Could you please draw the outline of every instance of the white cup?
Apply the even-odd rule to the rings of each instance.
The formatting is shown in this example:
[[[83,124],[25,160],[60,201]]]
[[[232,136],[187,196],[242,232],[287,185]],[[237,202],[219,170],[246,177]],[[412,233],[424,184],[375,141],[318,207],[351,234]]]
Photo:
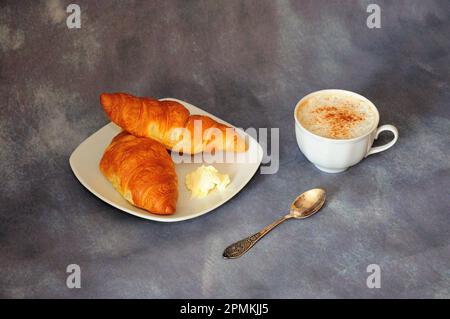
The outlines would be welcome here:
[[[295,132],[298,145],[300,149],[307,159],[315,165],[319,170],[329,173],[338,173],[344,171],[349,167],[358,163],[363,159],[368,156],[388,149],[394,145],[398,138],[398,130],[392,125],[385,125],[378,127],[379,121],[379,114],[377,109],[373,103],[365,97],[353,92],[342,90],[321,90],[309,94],[301,99],[297,104],[294,111],[295,125]],[[333,139],[324,137],[314,134],[303,127],[297,117],[297,111],[300,104],[305,100],[315,95],[326,94],[342,94],[362,100],[372,107],[376,114],[373,126],[369,132],[363,135],[350,139]],[[372,147],[374,141],[382,131],[391,131],[394,136],[393,140],[382,146]]]

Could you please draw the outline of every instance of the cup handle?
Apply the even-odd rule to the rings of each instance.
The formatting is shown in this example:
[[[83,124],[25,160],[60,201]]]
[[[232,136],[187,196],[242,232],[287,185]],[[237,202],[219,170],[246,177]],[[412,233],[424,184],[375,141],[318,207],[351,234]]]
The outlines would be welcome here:
[[[384,131],[388,131],[393,132],[394,136],[393,140],[388,143],[384,145],[370,148],[366,156],[367,156],[387,150],[395,144],[398,138],[398,132],[397,128],[392,125],[383,125],[378,128],[376,132],[375,139],[377,139],[380,133]]]

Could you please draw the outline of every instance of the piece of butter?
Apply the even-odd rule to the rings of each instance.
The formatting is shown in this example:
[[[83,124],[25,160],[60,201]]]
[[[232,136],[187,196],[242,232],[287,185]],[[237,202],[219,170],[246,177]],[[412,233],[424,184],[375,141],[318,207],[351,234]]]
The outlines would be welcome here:
[[[192,192],[191,197],[202,198],[206,196],[212,190],[217,187],[217,189],[222,190],[230,183],[230,177],[226,174],[220,174],[216,168],[212,166],[205,166],[203,165],[194,171],[186,175],[185,183],[188,189]]]

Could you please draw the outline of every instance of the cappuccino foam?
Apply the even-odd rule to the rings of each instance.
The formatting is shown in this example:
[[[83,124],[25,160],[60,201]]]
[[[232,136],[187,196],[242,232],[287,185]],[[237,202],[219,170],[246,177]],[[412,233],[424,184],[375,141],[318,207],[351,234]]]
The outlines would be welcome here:
[[[372,129],[377,118],[376,112],[370,104],[366,101],[357,97],[345,94],[327,93],[318,93],[301,102],[297,110],[296,117],[304,128],[313,133],[320,136],[333,139],[352,139],[366,134]]]

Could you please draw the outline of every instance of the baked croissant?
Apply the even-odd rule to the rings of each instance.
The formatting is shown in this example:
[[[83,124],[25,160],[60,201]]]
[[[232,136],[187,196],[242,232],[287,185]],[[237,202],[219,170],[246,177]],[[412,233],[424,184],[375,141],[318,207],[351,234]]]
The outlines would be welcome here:
[[[112,141],[105,151],[100,163],[100,169],[103,174],[112,184],[121,195],[132,204],[155,214],[171,214],[175,212],[178,195],[178,181],[173,162],[170,156],[164,146],[154,140],[147,138],[139,138],[122,131]]]
[[[202,152],[226,151],[235,152],[245,152],[247,147],[245,141],[234,128],[229,127],[214,120],[207,116],[197,115],[190,115],[189,110],[178,102],[168,100],[160,101],[152,98],[138,97],[123,93],[102,93],[100,99],[101,105],[111,120],[129,133],[136,136],[152,138],[160,142],[167,148],[174,151],[191,154]]]

